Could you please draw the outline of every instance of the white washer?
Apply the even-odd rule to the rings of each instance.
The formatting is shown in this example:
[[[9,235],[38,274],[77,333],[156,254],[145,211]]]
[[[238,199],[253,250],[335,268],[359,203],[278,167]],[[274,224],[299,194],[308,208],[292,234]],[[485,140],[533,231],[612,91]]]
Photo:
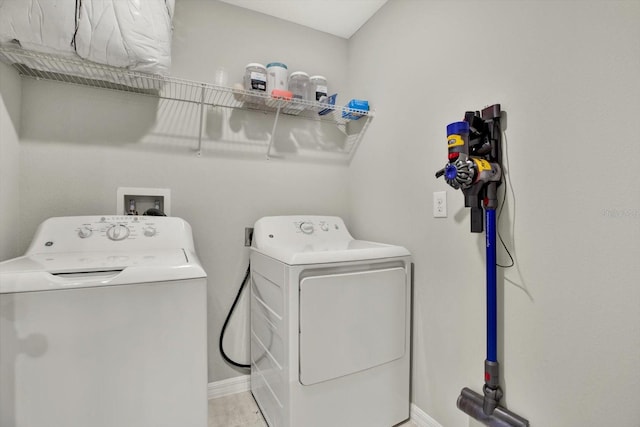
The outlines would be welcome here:
[[[207,425],[206,294],[206,275],[196,256],[190,226],[180,218],[129,216],[86,216],[51,218],[41,224],[26,254],[22,257],[0,263],[0,427],[203,427]]]
[[[409,418],[410,364],[411,262],[410,254],[405,248],[353,239],[341,218],[316,216],[264,217],[255,223],[251,259],[251,391],[270,427],[344,427],[349,426],[390,427]]]

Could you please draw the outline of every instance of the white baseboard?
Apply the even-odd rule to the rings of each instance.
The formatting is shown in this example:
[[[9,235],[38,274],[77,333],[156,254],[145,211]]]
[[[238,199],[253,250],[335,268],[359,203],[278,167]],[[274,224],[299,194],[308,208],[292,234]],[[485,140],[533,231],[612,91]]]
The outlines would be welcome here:
[[[234,394],[244,392],[250,390],[250,375],[244,375],[236,377],[211,383],[208,384],[208,398],[212,399]]]
[[[250,375],[244,375],[236,377],[211,383],[208,384],[208,398],[212,399],[226,396],[248,391],[250,390]],[[410,419],[419,427],[444,427],[413,403],[410,406]]]
[[[412,403],[410,407],[410,417],[411,421],[419,427],[443,427],[443,426],[414,404]]]

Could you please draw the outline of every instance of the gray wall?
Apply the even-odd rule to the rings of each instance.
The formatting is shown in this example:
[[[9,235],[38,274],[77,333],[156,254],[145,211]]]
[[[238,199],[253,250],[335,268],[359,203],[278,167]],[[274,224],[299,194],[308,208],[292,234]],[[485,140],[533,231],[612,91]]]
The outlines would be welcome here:
[[[19,138],[21,94],[22,85],[20,79],[10,66],[0,63],[0,261],[20,255],[18,226],[19,222],[19,192],[18,188],[19,172]]]
[[[198,118],[195,107],[140,96],[47,82],[25,80],[22,111],[20,194],[20,252],[24,251],[38,224],[47,217],[54,216],[110,213],[115,211],[116,191],[118,186],[171,188],[172,215],[186,219],[193,226],[196,248],[208,274],[209,302],[209,382],[239,375],[222,361],[217,346],[219,331],[248,264],[248,250],[243,246],[245,226],[251,226],[260,216],[293,213],[318,213],[347,216],[348,171],[344,165],[317,163],[314,159],[266,160],[266,133],[271,131],[272,120],[262,114],[234,116],[235,122],[254,128],[235,131],[226,128],[217,130],[207,123],[202,158],[195,155]],[[214,1],[179,0],[176,5],[172,76],[213,83],[215,70],[221,66],[228,70],[230,84],[241,80],[247,62],[283,61],[293,70],[301,69],[325,75],[337,90],[347,82],[347,41],[296,25]],[[248,361],[245,316],[236,316],[229,331],[228,348],[230,354],[241,361]],[[209,110],[206,117],[210,121],[227,112]],[[237,313],[247,313],[247,307],[243,304]],[[289,129],[284,120],[282,133]]]
[[[413,372],[413,402],[446,427],[476,426],[454,407],[458,392],[466,385],[480,391],[484,353],[484,254],[482,237],[468,233],[468,217],[460,195],[432,176],[446,161],[445,125],[460,119],[464,111],[500,101],[507,114],[506,128],[511,192],[502,217],[501,232],[516,258],[516,266],[503,274],[500,352],[508,406],[540,426],[636,425],[640,412],[635,393],[640,387],[637,359],[640,352],[640,271],[637,263],[640,234],[640,197],[631,166],[640,149],[634,126],[640,113],[640,2],[578,2],[430,1],[392,0],[349,42],[213,1],[178,0],[174,39],[174,76],[211,82],[217,66],[227,67],[231,83],[239,80],[246,62],[280,60],[298,69],[326,75],[339,93],[371,100],[377,114],[350,168],[307,161],[264,161],[261,141],[230,137],[234,132],[208,125],[201,159],[193,155],[195,111],[149,98],[34,81],[19,82],[13,71],[0,65],[0,125],[1,259],[23,253],[38,223],[49,216],[113,213],[117,186],[171,187],[174,214],[188,220],[194,228],[197,248],[209,276],[210,382],[239,375],[221,362],[217,350],[218,332],[248,260],[242,241],[243,228],[263,215],[298,212],[343,215],[355,236],[404,245],[413,252],[416,265]],[[236,317],[228,345],[239,358],[246,356],[246,324]],[[431,219],[431,194],[443,190],[448,192],[449,218]],[[247,123],[257,123],[259,135],[268,123],[253,115]],[[478,54],[467,48],[474,39],[482,48]],[[209,122],[218,112],[208,111]]]
[[[637,365],[640,354],[640,193],[635,169],[629,167],[640,154],[636,127],[640,111],[640,2],[588,1],[426,1],[392,0],[350,40],[351,90],[375,101],[376,117],[350,168],[350,212],[353,232],[369,238],[406,245],[414,254],[416,267],[413,357],[413,402],[445,427],[477,426],[454,406],[461,387],[470,386],[480,393],[483,379],[484,341],[484,245],[482,237],[469,233],[469,216],[461,194],[433,176],[446,162],[446,124],[462,119],[464,111],[500,102],[507,113],[506,128],[509,176],[512,189],[501,219],[501,232],[516,259],[516,266],[501,273],[500,355],[506,387],[506,404],[538,426],[638,426],[640,373]],[[432,192],[445,190],[448,195],[449,218],[432,219]],[[502,249],[498,259],[508,261]]]

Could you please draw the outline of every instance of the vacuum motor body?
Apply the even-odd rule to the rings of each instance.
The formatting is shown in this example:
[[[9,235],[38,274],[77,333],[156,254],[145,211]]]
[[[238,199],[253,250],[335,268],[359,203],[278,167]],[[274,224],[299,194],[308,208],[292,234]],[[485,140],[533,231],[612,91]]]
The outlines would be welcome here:
[[[499,103],[486,108],[482,112],[474,111],[467,111],[464,120],[447,125],[448,164],[442,169],[436,173],[436,177],[444,176],[445,181],[453,188],[462,190],[465,198],[465,206],[471,208],[471,232],[483,233],[483,208],[495,209],[497,205],[497,188],[502,178],[500,147],[500,118],[501,112]]]

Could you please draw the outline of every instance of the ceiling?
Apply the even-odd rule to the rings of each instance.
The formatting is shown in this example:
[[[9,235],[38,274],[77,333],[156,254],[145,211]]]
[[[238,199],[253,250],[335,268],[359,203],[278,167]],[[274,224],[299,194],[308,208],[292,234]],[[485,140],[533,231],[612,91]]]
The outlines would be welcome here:
[[[348,39],[372,16],[385,4],[388,0],[221,0],[223,2],[269,15],[344,38]]]

